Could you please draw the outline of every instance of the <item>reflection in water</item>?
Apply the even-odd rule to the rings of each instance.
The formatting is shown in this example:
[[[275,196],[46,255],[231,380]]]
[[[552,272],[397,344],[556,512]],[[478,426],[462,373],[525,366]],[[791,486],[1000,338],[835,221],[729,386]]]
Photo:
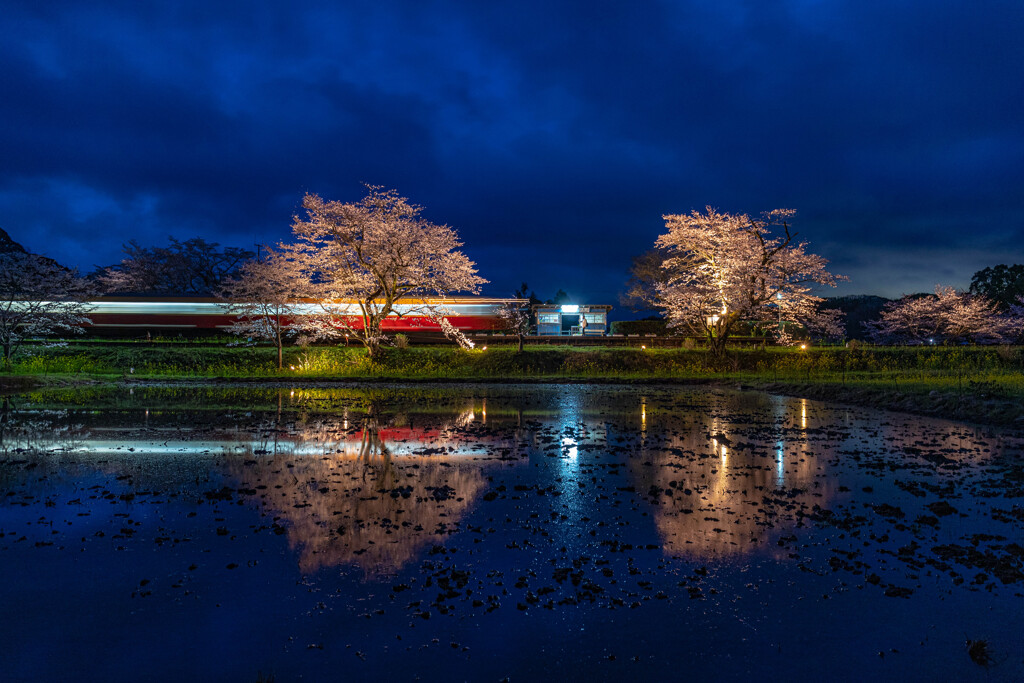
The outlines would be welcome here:
[[[274,520],[274,530],[286,535],[304,573],[340,565],[356,565],[367,575],[392,573],[456,531],[489,486],[488,478],[499,464],[528,463],[545,467],[516,468],[532,490],[544,489],[560,496],[553,514],[593,524],[615,514],[601,488],[623,463],[632,486],[610,486],[603,491],[645,500],[666,554],[690,558],[737,556],[766,547],[817,507],[828,507],[841,495],[837,477],[830,471],[839,457],[870,467],[893,467],[889,453],[930,453],[928,462],[941,465],[946,453],[983,458],[989,449],[966,426],[937,422],[917,431],[885,420],[850,426],[851,419],[819,403],[759,394],[667,389],[573,387],[395,388],[196,390],[191,404],[178,388],[166,395],[152,388],[109,394],[37,395],[18,405],[7,400],[0,407],[0,452],[10,459],[46,454],[46,473],[73,465],[107,473],[131,468],[133,486],[187,491],[209,486],[210,477],[221,477],[245,500]],[[3,468],[4,480],[21,475],[21,470]],[[576,530],[558,529],[568,543]]]
[[[11,619],[0,619],[0,654],[5,680],[71,680],[99,670],[107,681],[147,678],[256,680],[259,667],[317,681],[343,670],[363,679],[375,672],[420,673],[431,679],[542,678],[557,668],[594,680],[678,678],[679,662],[697,662],[700,675],[747,679],[752,667],[778,681],[833,670],[835,660],[884,680],[911,677],[981,681],[990,674],[1021,681],[1021,664],[1007,657],[986,671],[964,656],[963,630],[997,635],[993,652],[1011,653],[1022,631],[1017,599],[1024,574],[1019,542],[1024,450],[1015,435],[886,412],[836,409],[818,402],[693,387],[530,386],[376,387],[362,389],[173,388],[20,396],[0,407],[0,602]],[[842,613],[843,637],[822,637],[815,627]],[[949,615],[947,627],[921,631]]]
[[[461,518],[487,486],[479,459],[465,457],[487,453],[479,444],[462,443],[464,435],[458,431],[473,422],[473,407],[463,410],[447,423],[424,428],[388,428],[377,407],[372,407],[362,421],[362,429],[344,440],[322,444],[321,457],[296,458],[289,452],[235,454],[227,460],[226,470],[286,532],[290,547],[298,551],[300,569],[307,574],[328,567],[350,564],[360,567],[367,576],[392,574],[410,561],[427,545],[443,542],[447,534],[455,532]],[[306,436],[305,441],[315,440],[331,430],[321,421]]]
[[[286,531],[290,547],[298,551],[299,568],[308,573],[327,567],[349,564],[358,566],[368,575],[393,573],[415,557],[425,545],[443,542],[447,533],[456,531],[458,522],[487,485],[479,464],[458,462],[456,457],[434,455],[400,459],[384,449],[355,459],[342,454],[296,460],[288,455],[257,456],[251,459],[232,455],[226,466],[242,488],[252,491],[264,513],[274,518]]]
[[[691,413],[654,435],[648,429],[641,459],[632,466],[639,490],[646,491],[654,504],[655,523],[666,554],[698,558],[748,553],[798,520],[795,511],[829,503],[834,486],[818,481],[821,465],[820,456],[807,446],[807,401],[798,402],[800,429],[787,428],[782,421],[768,422],[789,400],[770,396],[746,394],[728,394],[719,398],[707,411]]]
[[[286,534],[303,573],[346,564],[359,566],[367,576],[394,573],[429,545],[443,542],[487,486],[483,469],[494,452],[507,456],[515,451],[513,440],[484,426],[471,400],[460,405],[415,412],[385,411],[372,401],[336,414],[316,411],[266,414],[245,413],[202,422],[173,411],[105,412],[57,410],[14,410],[7,401],[0,412],[0,454],[33,454],[47,475],[58,475],[62,467],[84,465],[102,472],[132,471],[132,485],[190,492],[190,497],[200,497],[211,470],[226,475],[233,490],[274,520],[274,530]],[[359,424],[359,430],[350,428],[350,420]]]

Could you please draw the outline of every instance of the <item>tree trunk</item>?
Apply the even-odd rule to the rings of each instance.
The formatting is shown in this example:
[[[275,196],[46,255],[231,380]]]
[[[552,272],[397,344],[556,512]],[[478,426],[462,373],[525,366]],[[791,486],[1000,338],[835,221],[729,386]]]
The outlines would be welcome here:
[[[518,353],[522,353],[524,349],[524,338],[522,334],[518,334],[517,337],[518,349]]]
[[[727,335],[721,335],[715,336],[709,335],[708,338],[709,349],[713,358],[720,359],[725,355],[726,344],[728,337]]]
[[[276,336],[277,348],[278,368],[279,370],[283,369],[283,342],[281,332],[281,323],[279,315],[276,321]]]

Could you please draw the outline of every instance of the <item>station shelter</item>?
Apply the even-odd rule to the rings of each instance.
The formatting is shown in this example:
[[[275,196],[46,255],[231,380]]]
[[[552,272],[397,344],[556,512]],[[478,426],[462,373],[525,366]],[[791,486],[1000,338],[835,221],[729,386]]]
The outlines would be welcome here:
[[[613,306],[607,305],[547,304],[533,305],[537,323],[537,336],[605,336],[608,331],[608,314]]]

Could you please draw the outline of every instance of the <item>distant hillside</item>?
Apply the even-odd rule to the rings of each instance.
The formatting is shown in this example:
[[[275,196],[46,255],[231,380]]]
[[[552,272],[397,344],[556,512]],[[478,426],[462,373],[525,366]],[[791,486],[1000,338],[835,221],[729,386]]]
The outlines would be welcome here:
[[[882,297],[869,295],[854,295],[848,296],[827,298],[821,306],[822,309],[837,309],[843,312],[845,316],[846,334],[849,339],[867,340],[867,333],[864,323],[874,320],[879,319],[883,306],[891,300]]]
[[[0,254],[15,253],[28,253],[24,247],[12,239],[6,231],[0,228]]]
[[[51,258],[29,252],[19,243],[14,240],[10,236],[6,231],[0,228],[0,256],[11,254],[19,254],[32,255],[37,259],[47,264],[58,267],[66,271],[70,269]]]

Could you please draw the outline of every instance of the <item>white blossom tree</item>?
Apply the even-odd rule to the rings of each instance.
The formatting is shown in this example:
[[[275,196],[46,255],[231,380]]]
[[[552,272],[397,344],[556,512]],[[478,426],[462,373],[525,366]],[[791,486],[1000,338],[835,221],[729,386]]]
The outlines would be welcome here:
[[[514,295],[514,299],[506,301],[499,308],[497,312],[498,317],[502,322],[504,329],[514,335],[517,341],[517,351],[522,354],[524,343],[524,337],[529,334],[531,325],[531,309],[527,283],[524,282]]]
[[[281,252],[268,248],[264,258],[247,262],[240,269],[237,278],[227,280],[221,288],[221,295],[229,300],[223,306],[236,316],[236,322],[228,329],[231,333],[247,337],[272,341],[276,344],[278,368],[283,368],[283,348],[285,339],[301,327],[301,322],[297,317],[300,312],[300,299],[304,281],[300,267],[294,259]]]
[[[65,268],[51,259],[26,252],[12,251],[0,255],[0,343],[3,365],[9,368],[12,358],[25,338],[33,337],[83,333],[83,326],[91,322],[87,316],[91,308],[87,302],[90,292],[88,283],[78,276],[76,271]]]
[[[868,323],[869,333],[873,341],[880,343],[948,343],[957,342],[998,343],[1012,333],[1012,318],[1000,313],[995,303],[986,297],[958,291],[952,287],[937,285],[934,294],[919,296],[907,296],[886,304],[879,319]]]
[[[357,203],[326,201],[314,194],[307,194],[302,202],[306,218],[294,217],[293,231],[298,243],[289,246],[289,252],[301,265],[307,279],[309,297],[321,302],[318,314],[305,316],[301,322],[303,330],[315,338],[328,338],[346,334],[359,340],[372,358],[383,343],[382,323],[389,316],[422,316],[434,321],[444,333],[466,347],[473,345],[446,318],[450,313],[443,304],[446,297],[455,292],[477,293],[486,280],[478,277],[474,262],[457,249],[463,245],[453,227],[431,223],[422,217],[422,207],[410,203],[395,191],[367,185],[368,194]]]
[[[1007,317],[1007,327],[1011,337],[1011,341],[1020,341],[1024,334],[1024,296],[1016,298],[1016,303],[1010,305]]]
[[[757,220],[743,214],[729,214],[706,207],[706,212],[664,216],[668,232],[657,239],[656,247],[668,253],[663,266],[668,272],[667,279],[657,285],[657,304],[665,310],[669,324],[706,337],[712,353],[718,357],[723,353],[729,337],[741,322],[775,322],[781,339],[785,339],[784,323],[818,323],[834,335],[839,321],[834,317],[820,315],[817,306],[824,300],[812,293],[817,285],[835,286],[837,277],[828,272],[825,258],[806,251],[807,243],[795,241],[796,235],[789,230],[788,219],[796,212],[786,209],[773,210]],[[773,230],[782,232],[773,237]]]

